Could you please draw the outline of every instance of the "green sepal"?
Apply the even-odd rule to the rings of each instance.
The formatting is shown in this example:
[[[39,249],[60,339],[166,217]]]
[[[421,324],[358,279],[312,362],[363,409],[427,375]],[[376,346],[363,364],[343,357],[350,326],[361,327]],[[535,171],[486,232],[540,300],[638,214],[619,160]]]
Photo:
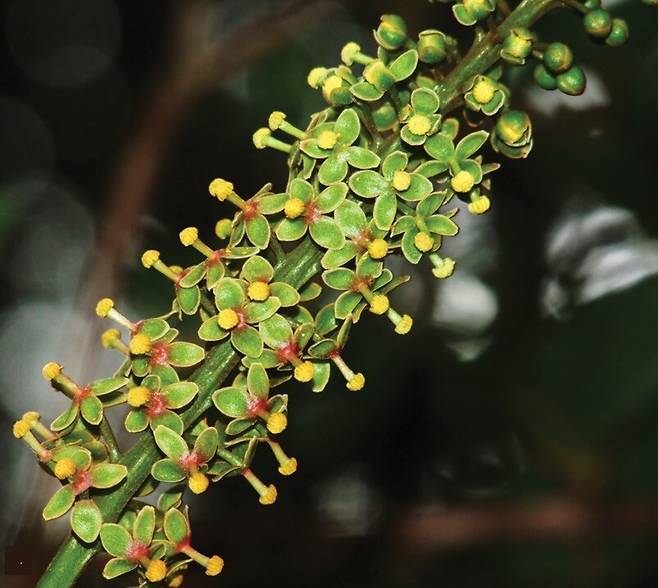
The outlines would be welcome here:
[[[227,476],[238,473],[242,468],[238,466],[222,461],[217,460],[213,465],[207,472],[212,478],[212,482],[217,482]]]
[[[244,388],[238,387],[225,387],[214,392],[212,396],[213,402],[217,409],[223,414],[232,418],[243,418],[247,414],[249,406],[249,397],[247,392]]]
[[[85,421],[91,424],[95,425],[99,425],[103,418],[103,406],[100,400],[95,395],[91,395],[84,398],[80,403],[80,412]]]
[[[171,508],[177,508],[182,502],[183,491],[180,485],[168,489],[163,492],[158,499],[157,503],[157,507],[160,512],[163,513],[167,511]]]
[[[272,265],[263,257],[259,255],[256,255],[246,260],[240,272],[240,277],[250,282],[260,281],[269,282],[273,279],[274,271]]]
[[[135,376],[140,377],[144,377],[149,371],[150,367],[149,362],[149,358],[145,356],[141,357],[136,357],[132,358],[131,363],[131,370]]]
[[[327,187],[320,193],[315,201],[318,210],[323,213],[333,212],[345,199],[348,192],[347,184],[340,182]]]
[[[360,301],[362,298],[360,294],[356,292],[348,291],[342,293],[336,300],[334,304],[335,306],[335,317],[342,320],[348,317]]]
[[[335,123],[333,130],[339,135],[339,141],[341,145],[352,145],[359,136],[361,128],[359,117],[354,109],[350,108],[342,110]]]
[[[352,167],[363,170],[364,169],[369,169],[376,168],[380,162],[380,157],[373,152],[365,148],[357,146],[353,146],[347,149],[347,161]]]
[[[330,378],[330,364],[327,362],[319,362],[315,361],[314,364],[314,373],[312,381],[312,392],[322,392],[326,386]]]
[[[261,214],[257,214],[246,223],[246,230],[247,236],[250,242],[261,250],[266,249],[269,243],[271,232],[269,223],[265,217]]]
[[[293,337],[299,348],[303,350],[312,337],[315,330],[314,322],[306,322],[299,325],[295,330]]]
[[[73,507],[71,515],[71,528],[76,535],[83,541],[89,543],[93,542],[98,538],[103,522],[102,515],[98,507],[93,500],[79,500]]]
[[[336,349],[337,345],[335,341],[331,339],[325,339],[313,344],[308,350],[309,355],[314,358],[325,359],[329,357]]]
[[[322,337],[333,331],[338,327],[338,323],[335,317],[333,304],[327,304],[318,311],[315,318],[315,332],[321,337]]]
[[[124,423],[126,430],[131,433],[137,433],[146,429],[149,423],[149,419],[144,411],[139,409],[131,409],[126,416]]]
[[[312,239],[319,245],[327,249],[338,249],[345,244],[344,235],[334,220],[326,216],[321,216],[310,225],[309,230]]]
[[[276,314],[259,324],[259,331],[262,339],[268,347],[275,349],[287,343],[291,340],[293,335],[291,326],[285,318],[278,314]]]
[[[102,525],[100,532],[100,539],[105,551],[114,557],[120,558],[126,556],[132,543],[132,539],[128,531],[121,525],[114,523],[106,523]]]
[[[208,263],[207,271],[206,276],[206,288],[210,290],[214,289],[219,280],[223,278],[225,274],[225,268],[222,262],[217,262],[215,263]]]
[[[98,380],[90,385],[91,392],[95,395],[100,396],[116,391],[127,384],[129,380],[123,377],[114,377]]]
[[[178,382],[164,387],[161,391],[162,396],[166,399],[168,408],[173,409],[181,408],[189,404],[198,393],[198,386],[196,383],[184,381],[186,382]]]
[[[186,442],[180,435],[168,428],[163,426],[158,426],[154,431],[154,436],[156,443],[162,452],[168,457],[174,460],[179,460],[185,456],[188,452],[188,447]]]
[[[152,418],[149,424],[152,430],[154,430],[161,426],[169,429],[180,435],[183,433],[184,425],[182,420],[179,415],[170,410],[164,409],[159,415]]]
[[[217,317],[216,315],[205,320],[199,328],[197,332],[200,339],[206,341],[218,341],[223,339],[229,335],[229,332],[221,328],[218,323]]]
[[[373,102],[379,100],[384,94],[384,93],[368,82],[363,81],[351,86],[350,91],[357,99],[369,102]]]
[[[251,357],[257,357],[262,353],[263,347],[263,342],[257,330],[250,325],[246,325],[240,329],[233,329],[231,333],[231,343],[238,351],[244,355]]]
[[[283,218],[276,228],[275,233],[278,239],[286,242],[299,240],[306,232],[307,228],[307,224],[303,218],[297,218],[293,219]]]
[[[420,260],[423,254],[417,248],[414,243],[414,238],[417,233],[418,235],[418,230],[414,228],[405,232],[401,241],[401,250],[405,258],[412,264],[417,264]]]
[[[127,467],[121,464],[113,464],[108,463],[104,464],[97,464],[91,467],[89,472],[91,480],[91,487],[102,489],[110,488],[118,484],[127,476]]]
[[[424,144],[424,148],[427,153],[436,160],[447,165],[450,159],[455,155],[455,148],[451,139],[442,133],[438,133],[429,138]]]
[[[133,528],[133,535],[136,540],[145,545],[150,545],[154,535],[156,522],[155,515],[155,510],[153,506],[148,505],[141,508],[136,518]]]
[[[402,81],[412,75],[416,68],[418,63],[418,52],[414,49],[410,49],[403,53],[387,66],[397,81],[398,82]]]
[[[363,170],[353,173],[349,180],[350,189],[356,194],[365,198],[374,198],[386,191],[390,191],[390,183],[377,172],[370,170]]]
[[[459,228],[451,219],[444,215],[434,215],[425,219],[428,229],[433,233],[445,236],[454,236],[459,232]]]
[[[426,177],[418,173],[410,173],[410,184],[408,189],[403,191],[399,191],[398,194],[401,198],[407,201],[420,201],[424,199],[432,192],[433,186],[431,181]]]
[[[190,534],[189,526],[187,519],[183,513],[176,509],[171,509],[165,514],[163,526],[164,532],[168,540],[176,545],[185,541]]]
[[[386,179],[391,180],[393,177],[396,171],[402,171],[406,169],[409,157],[408,154],[402,151],[394,151],[385,157],[381,167],[382,173]]]
[[[73,403],[66,410],[53,420],[50,426],[51,430],[55,432],[61,431],[67,428],[74,422],[77,417],[79,412],[79,408],[77,404]]]
[[[219,443],[219,437],[217,429],[214,427],[209,427],[201,432],[195,441],[194,446],[194,454],[201,458],[202,462],[206,463],[213,458],[217,450]]]
[[[300,301],[300,295],[295,288],[284,282],[275,282],[270,284],[270,294],[278,299],[281,307],[289,307],[297,305]]]
[[[340,290],[346,290],[351,288],[356,278],[355,273],[351,270],[347,268],[335,268],[337,269],[327,270],[322,273],[322,278],[326,285],[333,289]]]
[[[47,521],[60,517],[70,510],[75,501],[75,494],[70,485],[65,485],[56,491],[45,506],[42,512],[43,519]]]
[[[230,421],[227,425],[225,430],[227,434],[232,436],[236,436],[241,434],[248,429],[254,424],[254,420],[250,418],[237,418]]]
[[[474,25],[477,21],[467,10],[463,4],[459,3],[453,5],[452,8],[453,13],[457,21],[461,24],[466,26],[470,26]]]
[[[446,171],[449,167],[447,163],[436,161],[438,160],[428,160],[420,165],[416,168],[415,173],[425,176],[425,177],[430,178],[440,174]]]
[[[385,192],[376,199],[373,211],[373,218],[377,227],[382,230],[389,230],[395,218],[397,211],[397,198],[395,194],[391,192]]]
[[[468,158],[479,150],[489,137],[489,133],[485,131],[481,130],[469,134],[460,140],[455,148],[455,155],[460,161]]]
[[[113,558],[107,561],[103,569],[102,574],[105,579],[110,580],[130,572],[136,568],[138,564],[123,558]]]
[[[348,153],[344,153],[339,156],[335,153],[331,153],[333,154],[322,162],[318,171],[318,179],[322,184],[327,186],[344,180],[347,175],[349,168],[348,164],[345,158]]]
[[[277,353],[277,352],[271,349],[264,349],[262,353],[256,358],[243,357],[242,363],[246,368],[250,367],[253,363],[257,362],[262,364],[264,368],[268,369],[279,366],[281,362]]]
[[[178,285],[182,288],[190,288],[198,284],[203,278],[206,274],[207,268],[207,264],[205,261],[192,267],[185,270],[188,272],[178,281]]]
[[[274,214],[282,211],[288,198],[288,193],[282,193],[269,195],[262,197],[259,201],[259,210],[264,214]]]
[[[205,352],[203,348],[196,344],[183,342],[175,342],[169,345],[169,351],[168,360],[171,365],[178,367],[189,367],[195,365],[203,360],[205,356]]]
[[[197,285],[189,288],[178,288],[176,291],[176,299],[182,312],[187,315],[192,315],[197,312],[201,298],[201,294]]]
[[[155,462],[151,469],[151,475],[157,480],[163,482],[174,483],[179,482],[186,477],[185,472],[179,464],[172,459],[166,458]]]
[[[245,285],[243,281],[232,278],[226,277],[219,280],[215,288],[215,304],[218,309],[232,309],[240,306],[245,302],[246,298]]]
[[[315,299],[319,297],[322,291],[322,287],[315,282],[309,282],[300,292],[300,302],[307,302]]]
[[[270,296],[268,299],[262,302],[251,302],[245,305],[243,309],[246,322],[251,324],[255,324],[267,319],[270,317],[280,308],[281,304],[280,300],[275,296]]]
[[[261,363],[255,363],[250,366],[247,375],[247,389],[249,393],[259,399],[265,400],[268,398],[270,385],[267,373]]]
[[[153,340],[158,340],[170,329],[169,324],[164,319],[156,318],[143,320],[139,325],[139,327],[136,333],[145,334]]]
[[[367,221],[365,213],[359,204],[353,201],[345,200],[338,207],[334,212],[334,220],[343,232],[345,236],[352,238],[356,237],[367,227]],[[356,172],[357,174],[364,172]]]
[[[92,463],[92,455],[89,450],[83,448],[78,446],[63,446],[53,449],[52,458],[56,463],[64,459],[71,459],[75,465],[77,471],[82,471],[87,469]]]

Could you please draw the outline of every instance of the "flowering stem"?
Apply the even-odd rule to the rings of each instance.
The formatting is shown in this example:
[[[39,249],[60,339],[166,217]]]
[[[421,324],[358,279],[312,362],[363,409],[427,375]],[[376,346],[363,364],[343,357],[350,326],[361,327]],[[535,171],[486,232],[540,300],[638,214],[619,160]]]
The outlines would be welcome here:
[[[112,462],[118,462],[121,456],[121,453],[116,438],[109,422],[105,416],[104,416],[99,426],[100,432],[108,448],[111,463]]]

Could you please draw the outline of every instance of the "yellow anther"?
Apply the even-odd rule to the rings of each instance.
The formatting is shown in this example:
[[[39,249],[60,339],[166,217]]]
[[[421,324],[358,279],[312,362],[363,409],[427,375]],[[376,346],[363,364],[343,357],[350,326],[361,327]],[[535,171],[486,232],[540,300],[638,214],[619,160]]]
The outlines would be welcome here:
[[[300,216],[305,210],[305,203],[300,199],[295,197],[287,200],[284,207],[284,213],[286,217],[290,219],[294,219]]]
[[[236,312],[232,309],[224,309],[219,312],[217,320],[220,327],[225,330],[229,330],[235,327],[239,322],[239,318]]]
[[[147,250],[142,254],[141,261],[142,265],[146,268],[150,268],[159,260],[160,256],[160,252],[156,250]]]
[[[129,344],[129,348],[131,353],[136,355],[140,355],[148,353],[151,349],[152,343],[151,338],[147,335],[143,333],[136,333],[132,338]]]
[[[419,251],[423,252],[427,252],[431,250],[435,243],[433,238],[427,232],[421,231],[415,235],[414,240],[414,244]]]
[[[149,401],[150,397],[150,390],[143,386],[136,386],[129,389],[126,400],[129,405],[134,408],[138,408],[144,405]]]
[[[218,199],[218,200],[223,201],[232,193],[234,189],[234,185],[230,182],[226,180],[219,178],[215,178],[209,185],[208,189],[210,194]]]
[[[22,420],[25,421],[29,425],[34,422],[40,419],[40,415],[38,412],[34,411],[29,411],[23,414]]]
[[[268,283],[261,281],[256,281],[249,284],[247,291],[248,296],[251,300],[258,301],[264,301],[268,299],[270,295],[270,288]]]
[[[323,95],[328,101],[331,97],[331,94],[336,90],[343,86],[343,80],[338,76],[332,75],[325,81],[322,88]]]
[[[114,308],[114,301],[109,298],[103,298],[97,303],[96,308],[96,313],[98,316],[103,318],[107,316],[110,311]]]
[[[47,381],[51,381],[60,375],[62,370],[62,366],[54,362],[46,363],[42,369],[42,375]]]
[[[206,575],[211,576],[215,576],[221,573],[223,569],[224,565],[224,561],[219,555],[214,555],[209,558],[206,564]]]
[[[150,582],[159,582],[163,580],[166,576],[167,572],[167,568],[165,562],[159,559],[154,559],[149,562],[145,572],[146,579]]]
[[[270,114],[268,121],[268,124],[271,130],[276,130],[282,125],[286,118],[286,116],[283,112],[275,111]]]
[[[30,424],[23,419],[22,419],[15,422],[13,426],[13,434],[15,438],[20,439],[24,437],[30,430]]]
[[[367,249],[369,256],[373,259],[380,259],[386,256],[388,252],[388,243],[384,239],[380,238],[376,238],[368,243]]]
[[[465,170],[460,170],[451,180],[451,186],[455,192],[464,193],[470,191],[474,184],[474,178],[469,172]]]
[[[473,88],[473,96],[479,104],[487,104],[493,99],[496,89],[496,85],[488,78],[481,78],[475,85]]]
[[[432,269],[432,272],[435,277],[439,279],[444,279],[449,277],[453,274],[455,266],[455,261],[450,258],[444,258],[440,267],[436,267]]]
[[[232,229],[232,221],[229,219],[220,219],[215,226],[215,233],[217,237],[221,239],[225,239],[229,237],[231,233]]]
[[[380,315],[386,313],[390,306],[389,300],[387,296],[382,294],[375,294],[372,298],[370,302],[370,310],[373,314]]]
[[[411,176],[408,172],[404,171],[395,171],[393,178],[393,187],[398,191],[403,191],[407,190],[410,186],[411,182]]]
[[[197,471],[190,476],[188,480],[188,486],[194,494],[200,494],[206,491],[209,485],[209,481],[208,477],[204,474]]]
[[[309,361],[305,361],[295,367],[294,372],[294,378],[301,382],[307,382],[311,381],[314,375],[315,369],[313,363]]]
[[[270,129],[264,127],[259,129],[254,133],[252,137],[253,143],[257,149],[263,149],[267,147],[266,139],[270,137],[271,133]]]
[[[327,76],[328,70],[323,67],[314,67],[309,73],[307,77],[307,82],[310,87],[317,89],[321,84],[323,79]]]
[[[486,213],[489,209],[491,204],[489,198],[485,196],[481,196],[468,204],[468,210],[473,214],[480,215]]]
[[[282,432],[287,426],[287,418],[285,414],[280,412],[276,412],[271,414],[268,419],[266,424],[268,431],[274,434],[278,434]]]
[[[365,378],[363,374],[359,372],[352,377],[346,384],[347,389],[351,391],[358,391],[364,388],[365,382]]]
[[[76,466],[73,460],[69,458],[64,458],[56,463],[54,472],[56,477],[61,480],[68,478],[74,475],[76,471]]]
[[[270,484],[267,488],[265,492],[259,497],[259,502],[264,505],[269,505],[273,504],[276,500],[277,496],[277,490],[274,485]]]
[[[188,227],[184,229],[179,233],[179,238],[182,244],[187,247],[195,243],[198,239],[198,229],[195,227]]]
[[[114,328],[111,328],[102,333],[101,338],[101,342],[103,347],[107,349],[111,347],[114,342],[120,339],[120,333],[118,329]]]
[[[335,146],[338,139],[338,135],[334,131],[326,130],[320,133],[317,139],[318,146],[323,149],[331,150]]]
[[[279,473],[285,476],[288,476],[293,474],[297,471],[298,465],[296,458],[289,458],[287,461],[280,465],[278,469]]]
[[[394,329],[397,334],[403,335],[407,334],[411,329],[413,324],[413,320],[410,315],[404,314]]]
[[[350,42],[345,45],[341,51],[341,61],[350,67],[354,62],[354,57],[361,51],[361,47],[357,43],[353,42]]]
[[[426,116],[422,115],[416,114],[409,119],[408,124],[409,131],[415,135],[421,136],[424,135],[430,131],[432,125],[430,120]]]

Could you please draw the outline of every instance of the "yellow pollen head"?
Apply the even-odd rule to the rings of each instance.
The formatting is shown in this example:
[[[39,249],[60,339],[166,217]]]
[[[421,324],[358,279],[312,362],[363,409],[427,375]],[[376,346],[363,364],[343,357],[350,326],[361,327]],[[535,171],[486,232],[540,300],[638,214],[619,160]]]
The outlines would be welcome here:
[[[271,414],[268,419],[266,424],[268,431],[274,434],[278,434],[282,432],[287,426],[287,418],[285,414],[280,412],[276,412]]]
[[[60,375],[62,370],[62,366],[54,362],[46,363],[42,369],[42,374],[44,378],[48,381],[52,381]]]
[[[40,419],[40,415],[38,412],[34,411],[29,411],[23,414],[22,420],[29,424],[30,424]]]
[[[376,238],[369,242],[367,248],[368,253],[372,259],[381,259],[387,255],[388,251],[388,243],[384,239],[380,238]]]
[[[252,300],[259,302],[264,301],[268,299],[270,295],[270,288],[268,283],[261,281],[256,281],[249,284],[247,291],[248,297]]]
[[[330,99],[333,92],[337,90],[343,86],[343,80],[339,76],[333,75],[326,79],[322,88],[323,96],[328,100]]]
[[[387,312],[390,306],[389,298],[385,295],[379,294],[375,294],[370,302],[370,312],[377,315],[381,315]]]
[[[273,504],[276,500],[277,496],[277,490],[274,485],[270,484],[267,488],[265,492],[259,497],[259,502],[264,505],[269,505]]]
[[[486,213],[489,209],[491,204],[489,198],[485,196],[481,196],[476,199],[468,204],[468,210],[473,214],[480,215]]]
[[[290,458],[280,466],[278,470],[281,475],[288,476],[294,474],[297,470],[298,464],[296,458]]]
[[[472,175],[467,171],[461,169],[451,180],[451,186],[455,192],[464,193],[470,191],[474,184],[474,179]]]
[[[160,252],[156,250],[147,250],[142,254],[141,261],[142,265],[146,268],[150,268],[159,260],[160,256]]]
[[[341,61],[349,66],[353,64],[354,57],[361,51],[361,47],[357,43],[353,42],[350,42],[345,45],[341,51]]]
[[[267,139],[271,136],[271,132],[269,128],[264,127],[257,130],[252,136],[254,146],[258,149],[263,149],[267,147]]]
[[[299,365],[295,367],[294,372],[294,378],[299,381],[304,383],[311,381],[315,373],[315,369],[313,363],[309,361],[305,361]]]
[[[307,82],[310,87],[317,89],[321,84],[323,79],[327,76],[328,70],[323,67],[314,67],[309,73],[307,77]]]
[[[219,555],[214,555],[209,558],[206,564],[206,575],[211,576],[215,576],[221,573],[223,569],[224,565],[224,561]]]
[[[229,219],[220,219],[215,226],[215,233],[217,237],[221,239],[225,239],[229,237],[232,229],[232,221]]]
[[[24,418],[15,422],[13,426],[13,434],[15,438],[20,439],[24,437],[30,430],[30,425]]]
[[[97,303],[96,308],[96,313],[98,316],[103,318],[107,316],[109,312],[113,309],[114,305],[114,301],[109,298],[103,298]]]
[[[395,171],[393,178],[393,187],[398,191],[403,191],[407,190],[410,186],[411,182],[411,176],[408,172],[404,171]]]
[[[429,132],[432,126],[430,121],[425,115],[416,114],[409,119],[408,124],[409,131],[415,135],[422,136]]]
[[[404,314],[394,329],[397,334],[404,335],[408,333],[411,329],[413,324],[413,320],[411,316]]]
[[[56,463],[54,472],[56,477],[61,480],[68,478],[74,475],[76,471],[76,466],[72,459],[68,458],[64,458]]]
[[[136,386],[129,389],[127,396],[127,402],[130,406],[134,408],[138,408],[144,405],[149,401],[150,397],[150,391],[146,387],[142,386]]]
[[[455,266],[455,261],[450,258],[444,258],[440,267],[433,268],[432,272],[435,277],[439,279],[444,279],[449,277],[453,274]]]
[[[232,309],[224,309],[219,312],[217,320],[220,327],[225,330],[229,330],[237,326],[239,322],[239,318],[236,312]]]
[[[151,338],[147,335],[143,333],[136,333],[132,338],[129,344],[129,348],[131,353],[136,355],[140,355],[148,353],[151,349],[152,343]]]
[[[198,239],[198,229],[195,227],[188,227],[184,229],[179,233],[179,238],[182,244],[187,247],[195,243]]]
[[[427,252],[431,250],[434,245],[434,240],[427,232],[421,231],[415,235],[414,240],[414,244],[419,251],[423,252]]]
[[[268,121],[268,124],[271,130],[277,130],[282,125],[286,118],[286,116],[283,112],[275,111],[270,114]]]
[[[154,559],[149,562],[145,572],[146,579],[150,582],[159,582],[163,580],[166,576],[167,572],[167,568],[165,562],[159,559]]]
[[[300,216],[304,212],[305,208],[305,203],[300,199],[295,197],[287,200],[284,207],[284,213],[286,217],[290,219],[294,219]]]
[[[107,349],[111,347],[116,340],[120,339],[120,333],[118,329],[114,328],[110,328],[104,332],[101,336],[101,342],[103,347]]]
[[[318,146],[323,149],[331,150],[335,146],[338,139],[338,135],[333,131],[325,130],[320,133],[317,140]]]
[[[364,388],[365,382],[365,376],[361,373],[357,373],[347,382],[346,386],[348,390],[353,391],[358,391]]]
[[[475,99],[479,104],[487,104],[493,99],[496,89],[496,85],[488,78],[481,78],[475,85],[472,92]]]
[[[200,494],[206,491],[209,485],[209,481],[208,477],[204,474],[197,471],[190,476],[188,480],[188,486],[194,494]]]
[[[234,185],[230,182],[226,180],[219,178],[215,178],[209,185],[208,189],[210,194],[218,199],[218,200],[223,201],[232,193],[234,189]]]

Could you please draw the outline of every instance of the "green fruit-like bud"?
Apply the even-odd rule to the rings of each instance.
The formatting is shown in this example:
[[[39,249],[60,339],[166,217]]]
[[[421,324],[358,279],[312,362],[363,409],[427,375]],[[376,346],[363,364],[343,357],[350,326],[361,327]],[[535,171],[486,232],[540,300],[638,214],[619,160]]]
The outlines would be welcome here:
[[[529,142],[531,135],[531,122],[529,117],[525,112],[519,111],[511,110],[502,114],[497,121],[495,128],[496,137],[508,146],[519,146]]]
[[[574,96],[582,94],[584,92],[586,85],[586,78],[582,69],[577,66],[573,66],[568,71],[557,76],[557,86],[560,91],[568,95]]]
[[[490,0],[463,0],[463,5],[465,9],[476,21],[480,21],[487,17],[495,8],[495,4]]]
[[[387,14],[381,17],[381,22],[375,33],[375,38],[381,46],[388,50],[394,50],[400,48],[407,38],[407,27],[406,23],[399,15]]]
[[[364,70],[363,75],[366,80],[382,92],[384,92],[391,88],[395,84],[395,79],[391,71],[381,61],[377,60],[367,65]]]
[[[518,27],[511,30],[509,34],[505,38],[503,42],[503,59],[507,55],[519,59],[524,59],[532,52],[532,45],[535,38],[531,31],[525,28]]]
[[[629,39],[629,30],[625,21],[615,17],[612,22],[612,29],[605,41],[606,44],[612,47],[618,47],[624,44]]]
[[[585,30],[588,34],[596,38],[604,38],[608,36],[612,29],[612,16],[606,10],[600,9],[596,9],[586,14],[583,21]]]
[[[427,30],[420,33],[417,48],[420,61],[432,65],[440,63],[446,58],[447,48],[444,34],[437,30]]]
[[[555,77],[549,72],[543,64],[538,64],[534,70],[533,75],[535,82],[542,88],[546,90],[553,90],[557,88],[557,81]]]
[[[570,48],[566,44],[556,42],[550,44],[544,52],[544,63],[549,70],[554,73],[561,73],[567,71],[573,63],[573,54]]]

